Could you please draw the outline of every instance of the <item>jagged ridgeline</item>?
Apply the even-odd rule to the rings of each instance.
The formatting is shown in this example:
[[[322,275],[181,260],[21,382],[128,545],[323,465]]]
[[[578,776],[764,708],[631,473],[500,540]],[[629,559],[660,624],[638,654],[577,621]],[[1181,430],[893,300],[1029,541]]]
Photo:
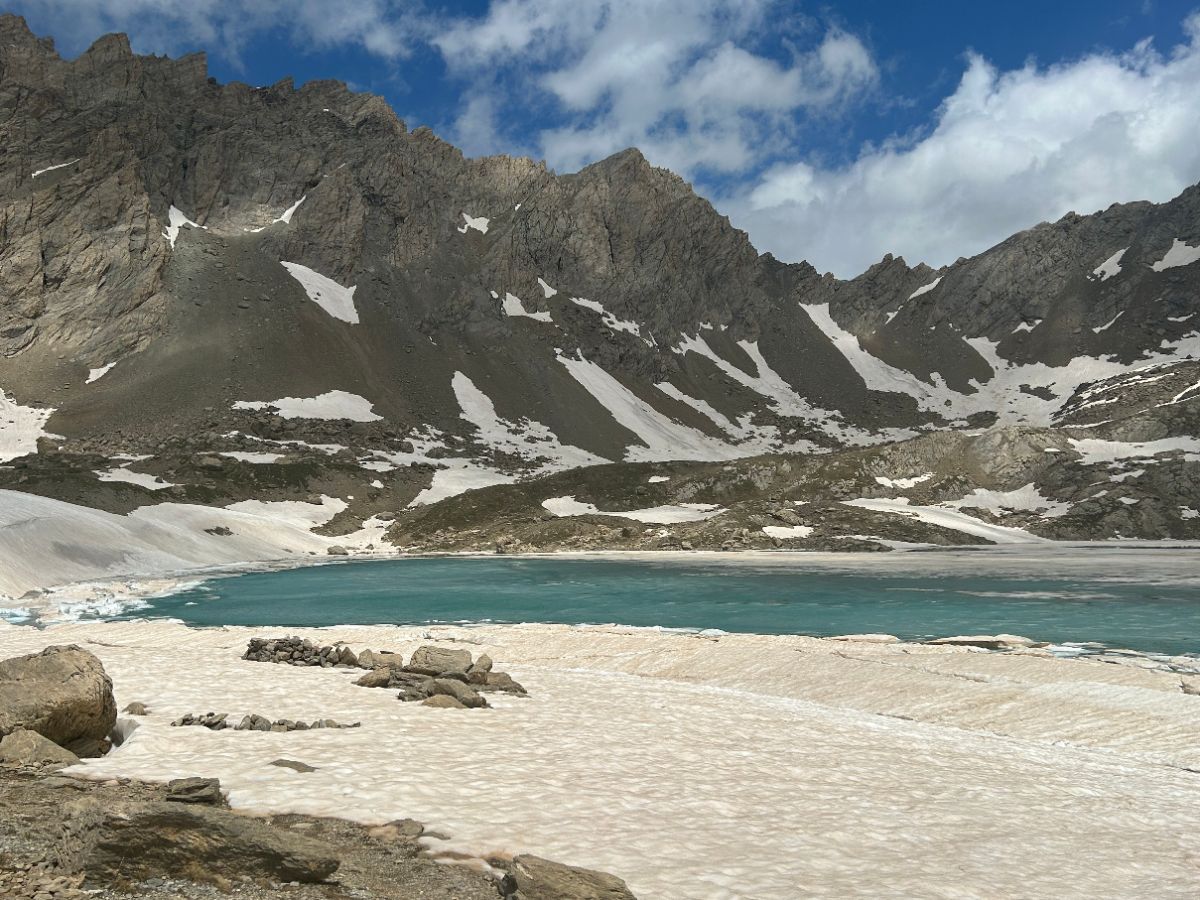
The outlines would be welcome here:
[[[1009,531],[1054,537],[1199,537],[1200,188],[1165,204],[1131,203],[1034,227],[973,258],[936,270],[889,256],[849,282],[761,254],[683,180],[630,150],[565,176],[527,158],[469,158],[422,127],[410,132],[380,97],[352,93],[336,81],[225,86],[208,77],[204,57],[136,57],[124,35],[105,36],[76,60],[63,60],[17,16],[0,17],[0,458],[0,486],[119,514],[156,504],[166,511],[183,504],[280,513],[275,501],[304,501],[286,514],[334,536],[368,525],[406,546],[566,546],[879,546],[880,538],[946,542],[1002,540]],[[237,523],[203,520],[204,540],[237,537]]]

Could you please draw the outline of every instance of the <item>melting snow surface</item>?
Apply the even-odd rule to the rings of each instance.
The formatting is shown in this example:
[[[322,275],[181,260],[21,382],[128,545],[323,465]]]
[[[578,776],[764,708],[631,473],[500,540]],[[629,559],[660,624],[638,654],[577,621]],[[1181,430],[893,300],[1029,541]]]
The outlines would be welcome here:
[[[172,249],[175,247],[176,240],[183,226],[195,227],[207,230],[207,226],[201,226],[187,218],[183,212],[173,205],[169,209],[169,214],[168,225],[166,229],[163,233],[163,237],[167,238]]]
[[[334,318],[353,324],[359,324],[359,317],[353,299],[356,286],[345,287],[305,266],[290,262],[282,262],[281,265],[301,284],[309,298]]]
[[[484,217],[472,217],[465,213],[461,213],[465,223],[457,229],[460,233],[465,234],[469,229],[473,229],[485,234],[487,233],[490,220]]]
[[[1097,267],[1092,273],[1093,278],[1097,278],[1102,282],[1119,274],[1122,270],[1120,263],[1122,258],[1129,248],[1127,247],[1116,252]]]
[[[1193,247],[1176,238],[1173,242],[1171,247],[1162,259],[1150,266],[1154,271],[1159,272],[1171,268],[1188,265],[1200,260],[1200,246]]]
[[[845,505],[904,516],[930,524],[976,536],[1001,544],[1014,543],[1042,542],[1046,540],[1021,529],[989,524],[963,513],[939,507],[913,505],[905,498],[885,499],[879,498],[873,499],[863,498],[847,501],[842,501]]]
[[[89,370],[89,374],[84,383],[89,384],[98,380],[110,371],[117,364],[113,362],[102,366],[98,368],[93,368]]]
[[[1117,313],[1110,321],[1103,325],[1092,329],[1093,332],[1098,334],[1104,332],[1114,325],[1117,321],[1124,314],[1124,310]]]
[[[572,495],[543,500],[541,506],[556,516],[563,517],[585,515],[600,515],[624,518],[648,524],[671,524],[687,522],[702,521],[722,514],[725,510],[713,504],[688,503],[625,511],[604,511],[597,508],[594,504],[577,501]]]
[[[271,409],[285,419],[300,418],[304,419],[347,420],[362,422],[379,421],[382,417],[373,412],[373,406],[369,401],[358,395],[339,390],[335,390],[310,398],[299,398],[287,397],[274,401],[236,401],[231,408],[242,410],[258,410]]]
[[[525,309],[520,298],[510,293],[506,293],[502,302],[503,313],[509,317],[524,317],[547,323],[552,323],[551,313],[547,311],[529,312]]]
[[[55,410],[51,408],[42,409],[20,405],[0,389],[0,462],[5,462],[9,460],[37,452],[37,442],[40,437],[49,436],[45,429],[46,423]]]
[[[940,276],[932,282],[915,290],[908,298],[910,300],[929,292],[935,289],[940,283],[942,276]]]
[[[544,293],[544,297],[548,299],[554,296],[558,293],[557,289],[552,287],[543,279],[540,276],[537,280]]]

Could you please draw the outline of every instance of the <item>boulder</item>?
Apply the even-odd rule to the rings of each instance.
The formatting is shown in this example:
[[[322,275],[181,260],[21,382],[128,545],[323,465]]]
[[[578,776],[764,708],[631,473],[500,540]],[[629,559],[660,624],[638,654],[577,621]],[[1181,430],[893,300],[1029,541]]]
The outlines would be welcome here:
[[[564,865],[530,855],[519,855],[514,858],[499,888],[503,896],[519,894],[522,900],[637,900],[624,881],[613,875],[592,870]]]
[[[150,877],[184,876],[190,880],[210,879],[216,882],[248,876],[282,882],[317,883],[325,881],[340,866],[336,854],[325,845],[309,837],[269,826],[264,822],[217,807],[156,801],[137,805],[112,815],[93,801],[91,807],[80,807],[69,817],[72,833],[64,841],[77,868],[96,878],[131,882]]]
[[[507,673],[493,671],[488,673],[485,688],[518,695],[526,695],[527,691],[521,684],[517,682]]]
[[[429,646],[422,646],[414,652],[405,669],[416,673],[436,676],[439,675],[454,674],[465,678],[472,664],[472,658],[469,651]]]
[[[975,647],[991,650],[1002,650],[1020,647],[1044,647],[1049,645],[1045,642],[1039,642],[1023,636],[1004,634],[990,635],[956,636],[934,639],[924,642],[933,645]]]
[[[138,716],[145,716],[149,714],[146,705],[140,702],[131,702],[121,711],[127,714]]]
[[[19,728],[35,731],[51,741],[80,755],[95,755],[107,751],[109,735],[115,725],[117,714],[111,681],[97,656],[74,645],[50,647],[38,653],[0,661],[0,738]]]
[[[308,773],[317,771],[316,767],[311,766],[305,763],[298,761],[286,759],[277,759],[268,764],[273,766],[290,769],[299,773]]]
[[[879,633],[865,633],[861,634],[850,634],[834,636],[827,639],[831,641],[882,644],[900,643],[900,638],[894,635]]]
[[[425,698],[420,705],[436,708],[457,709],[466,709],[467,707],[460,701],[454,697],[446,694],[439,694]]]
[[[0,740],[0,766],[16,767],[21,766],[68,766],[79,762],[79,758],[74,754],[66,750],[34,731],[18,728],[11,732]]]
[[[367,649],[357,655],[357,665],[361,668],[370,670],[377,666],[374,650]]]
[[[480,708],[488,705],[485,699],[476,691],[462,682],[454,679],[439,679],[432,680],[429,690],[432,696],[451,696],[466,708]]]
[[[362,676],[355,680],[354,684],[359,686],[368,687],[390,687],[392,676],[392,670],[388,667],[382,666],[368,672]]]
[[[215,778],[190,777],[172,780],[167,783],[166,801],[171,802],[197,804],[220,805],[223,801],[219,780]]]

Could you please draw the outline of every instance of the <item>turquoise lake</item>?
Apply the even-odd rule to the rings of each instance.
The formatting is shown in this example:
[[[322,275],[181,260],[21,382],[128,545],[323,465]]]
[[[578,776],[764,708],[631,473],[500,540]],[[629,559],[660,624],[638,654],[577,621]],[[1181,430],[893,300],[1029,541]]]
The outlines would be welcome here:
[[[347,563],[220,577],[129,611],[120,618],[173,617],[194,625],[315,626],[342,624],[493,622],[611,623],[640,626],[822,636],[880,631],[911,639],[950,635],[1008,632],[1054,642],[1088,642],[1172,654],[1200,652],[1200,555],[1193,551],[1122,551],[1070,548],[1045,551],[873,554],[868,556],[814,555],[812,559],[762,560],[583,558],[425,558]]]

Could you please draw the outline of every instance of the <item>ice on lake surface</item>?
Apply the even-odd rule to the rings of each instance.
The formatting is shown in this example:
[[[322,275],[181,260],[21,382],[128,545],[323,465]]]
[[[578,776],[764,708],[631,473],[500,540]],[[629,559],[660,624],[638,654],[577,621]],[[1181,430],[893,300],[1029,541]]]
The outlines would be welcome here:
[[[1110,646],[1168,653],[1200,652],[1200,548],[1162,546],[1129,548],[1090,544],[877,554],[691,555],[552,557],[444,557],[365,562],[258,573],[215,579],[129,612],[128,616],[174,617],[195,625],[258,625],[409,624],[439,622],[493,622],[616,623],[637,626],[823,636],[881,631],[905,638],[1007,632],[1049,641],[1094,641]]]

